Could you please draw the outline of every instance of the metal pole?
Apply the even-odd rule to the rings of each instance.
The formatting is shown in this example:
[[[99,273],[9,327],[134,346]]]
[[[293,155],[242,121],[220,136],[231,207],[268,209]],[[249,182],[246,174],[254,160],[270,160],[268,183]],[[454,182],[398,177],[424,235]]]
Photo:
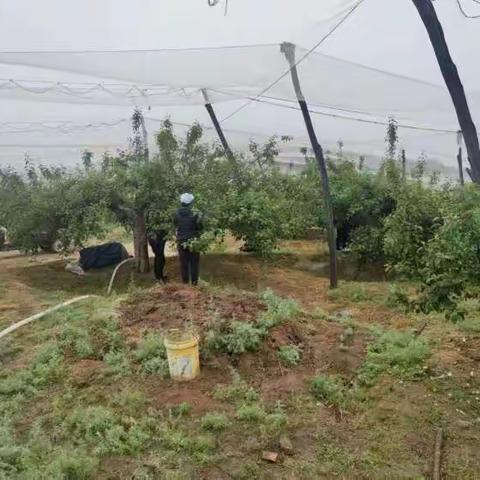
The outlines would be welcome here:
[[[402,169],[402,179],[405,183],[406,179],[406,154],[405,149],[402,149],[401,155]]]
[[[281,52],[284,53],[289,64],[292,81],[297,99],[302,112],[309,138],[314,152],[321,177],[322,183],[322,191],[327,220],[327,236],[329,248],[330,260],[330,285],[332,289],[338,287],[337,272],[336,249],[336,233],[334,223],[333,211],[330,194],[329,182],[327,169],[322,147],[318,142],[306,101],[302,92],[295,60],[295,45],[291,43],[285,42],[281,44]]]
[[[206,89],[202,89],[202,93],[204,98],[205,103],[205,107],[210,117],[215,128],[221,143],[227,156],[231,159],[234,159],[233,153],[224,134],[220,124],[216,116],[215,112],[211,103]]]
[[[457,159],[459,170],[459,175],[460,183],[463,187],[464,183],[463,163],[462,147],[459,147],[458,153],[457,155]]]

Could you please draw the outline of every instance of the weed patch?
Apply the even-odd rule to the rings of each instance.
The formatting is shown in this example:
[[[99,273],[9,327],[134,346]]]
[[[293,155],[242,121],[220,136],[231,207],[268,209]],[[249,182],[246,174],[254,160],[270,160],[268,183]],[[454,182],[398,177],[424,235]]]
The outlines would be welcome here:
[[[301,351],[298,346],[292,345],[288,345],[290,346],[285,346],[281,347],[277,353],[277,355],[282,365],[289,368],[297,366],[301,360]]]
[[[133,354],[136,361],[140,363],[140,372],[144,375],[159,375],[165,378],[168,376],[168,365],[166,349],[164,345],[163,337],[155,333],[148,333],[142,340]]]
[[[205,430],[215,432],[223,431],[228,427],[229,421],[225,414],[215,412],[211,412],[213,413],[208,413],[202,417],[201,422],[201,427]]]
[[[346,402],[347,397],[343,386],[338,379],[324,376],[317,376],[311,380],[310,387],[311,393],[318,399],[332,406],[343,406]]]
[[[369,347],[366,359],[364,365],[361,367],[358,378],[360,384],[371,386],[379,375],[387,371],[406,379],[414,379],[423,376],[424,372],[422,368],[423,363],[431,354],[430,345],[421,337],[417,337],[408,332],[401,332],[391,331],[383,334],[374,344]]]

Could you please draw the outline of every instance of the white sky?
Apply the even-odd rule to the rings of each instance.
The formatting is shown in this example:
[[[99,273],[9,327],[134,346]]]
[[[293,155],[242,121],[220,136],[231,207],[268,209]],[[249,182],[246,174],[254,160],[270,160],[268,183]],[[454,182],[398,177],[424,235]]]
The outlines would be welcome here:
[[[276,43],[287,40],[308,48],[317,42],[324,32],[327,19],[355,3],[353,0],[229,0],[228,16],[224,16],[223,2],[211,9],[204,0],[0,0],[0,51],[89,50],[124,50],[201,47],[266,43]],[[336,33],[323,44],[318,51],[363,64],[442,85],[443,81],[425,30],[411,0],[366,0]],[[480,43],[480,20],[467,20],[460,14],[455,0],[435,0],[435,7],[442,22],[452,53],[468,91],[479,91],[480,66],[478,51]],[[62,120],[84,119],[86,111],[94,120],[109,121],[128,116],[128,110],[102,107],[90,108],[19,102],[0,99],[0,121],[29,121],[44,120],[47,110]],[[21,138],[0,135],[0,161],[7,161],[1,145],[24,143],[31,144],[39,140],[25,133]],[[242,126],[251,125],[250,131],[256,131],[256,112],[242,114]],[[4,79],[14,77],[21,71],[13,67],[0,65],[0,73]],[[476,5],[470,0],[461,0],[468,12],[480,14],[480,5]],[[65,74],[58,74],[59,81],[70,78]],[[185,112],[181,121],[189,120]],[[342,135],[347,146],[349,139]],[[111,145],[116,142],[111,134]],[[95,140],[100,146],[102,138]],[[198,118],[205,118],[200,112]]]

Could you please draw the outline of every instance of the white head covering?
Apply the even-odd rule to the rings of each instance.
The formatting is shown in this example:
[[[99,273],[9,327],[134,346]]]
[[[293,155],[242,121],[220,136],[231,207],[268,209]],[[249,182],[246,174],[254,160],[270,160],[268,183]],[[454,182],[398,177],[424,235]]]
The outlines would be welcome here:
[[[180,202],[183,204],[188,205],[192,203],[194,199],[194,196],[190,193],[183,193],[180,197]]]

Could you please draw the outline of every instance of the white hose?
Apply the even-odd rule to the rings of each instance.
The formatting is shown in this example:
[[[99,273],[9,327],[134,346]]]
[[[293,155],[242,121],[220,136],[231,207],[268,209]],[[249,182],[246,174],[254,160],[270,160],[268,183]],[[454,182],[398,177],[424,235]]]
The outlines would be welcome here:
[[[110,295],[116,275],[119,269],[125,264],[131,261],[135,260],[135,258],[127,258],[127,259],[118,264],[114,270],[111,277],[108,287],[107,291],[107,295]]]
[[[36,320],[41,318],[62,308],[86,299],[94,297],[97,297],[97,295],[86,295],[82,296],[79,296],[62,303],[44,311],[29,317],[12,325],[4,330],[0,331],[0,339],[6,336],[21,327]],[[107,291],[107,295],[110,295],[116,275],[121,266],[122,266],[128,262],[134,260],[134,258],[128,258],[117,265],[112,274],[108,287]]]
[[[29,317],[12,325],[4,330],[0,331],[0,339],[6,336],[10,333],[27,324],[41,318],[62,308],[78,302],[89,298],[96,297],[96,295],[83,295],[85,296],[76,297],[53,307],[44,311]]]

